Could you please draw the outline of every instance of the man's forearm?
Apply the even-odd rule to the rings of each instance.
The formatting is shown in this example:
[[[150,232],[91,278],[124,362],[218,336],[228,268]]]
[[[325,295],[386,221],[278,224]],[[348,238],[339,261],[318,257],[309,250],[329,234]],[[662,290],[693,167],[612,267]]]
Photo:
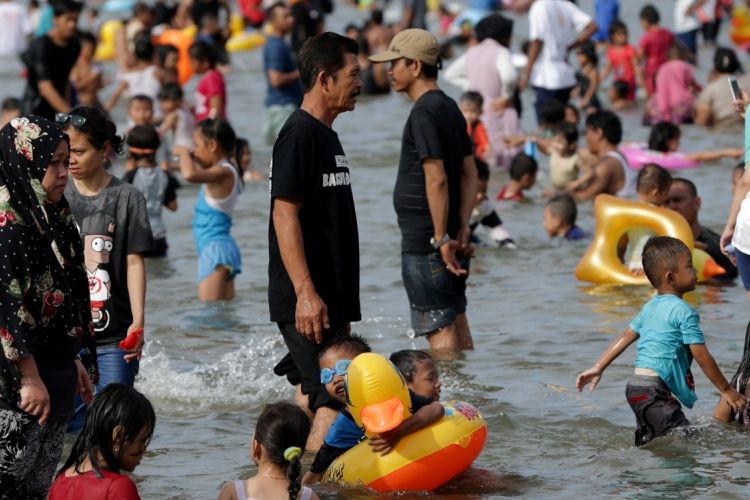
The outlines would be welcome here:
[[[447,222],[449,206],[447,177],[445,173],[442,160],[425,160],[423,163],[425,175],[425,184],[426,194],[434,229],[434,236],[438,238],[442,237],[447,231]]]
[[[304,251],[304,241],[298,213],[298,207],[288,201],[274,200],[273,221],[282,262],[296,291],[310,279],[309,269]]]

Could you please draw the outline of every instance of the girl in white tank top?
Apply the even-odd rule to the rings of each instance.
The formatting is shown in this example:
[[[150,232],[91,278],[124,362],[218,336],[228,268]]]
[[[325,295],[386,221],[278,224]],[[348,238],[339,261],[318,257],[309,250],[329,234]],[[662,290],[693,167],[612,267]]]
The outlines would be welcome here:
[[[308,487],[302,485],[301,457],[310,431],[310,421],[306,414],[296,405],[284,402],[267,405],[259,417],[251,443],[250,456],[258,468],[257,473],[252,477],[246,480],[229,481],[223,486],[218,498],[224,500],[318,500],[318,496]]]

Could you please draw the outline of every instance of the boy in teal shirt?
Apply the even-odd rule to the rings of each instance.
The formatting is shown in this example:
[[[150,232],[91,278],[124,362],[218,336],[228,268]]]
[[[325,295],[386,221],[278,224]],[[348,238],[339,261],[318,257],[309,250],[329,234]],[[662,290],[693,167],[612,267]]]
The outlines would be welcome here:
[[[736,411],[743,409],[747,403],[746,399],[730,386],[706,347],[697,312],[682,299],[684,293],[695,290],[696,272],[693,266],[691,252],[683,242],[673,237],[659,236],[650,239],[644,248],[642,257],[644,272],[651,283],[659,293],[645,305],[626,330],[621,333],[592,367],[578,375],[576,383],[579,392],[589,383],[593,392],[605,369],[629,346],[638,339],[634,376],[627,383],[626,395],[637,422],[635,445],[643,445],[677,427],[689,425],[679,402],[692,409],[696,398],[690,365],[694,358],[709,379],[721,393],[722,403],[730,406]]]

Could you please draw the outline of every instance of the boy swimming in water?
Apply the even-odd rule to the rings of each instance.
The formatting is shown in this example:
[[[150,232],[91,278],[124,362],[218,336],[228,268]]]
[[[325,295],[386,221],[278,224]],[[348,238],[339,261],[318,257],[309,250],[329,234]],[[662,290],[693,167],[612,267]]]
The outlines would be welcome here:
[[[680,402],[691,409],[697,399],[690,367],[693,357],[708,378],[721,393],[721,404],[728,405],[735,411],[742,411],[748,401],[729,384],[706,347],[697,312],[681,298],[696,287],[696,273],[689,248],[678,239],[664,236],[650,238],[643,251],[643,266],[646,276],[659,293],[641,308],[639,314],[608,348],[592,367],[578,375],[576,385],[579,392],[590,382],[592,392],[596,387],[604,371],[625,349],[638,339],[635,372],[627,384],[626,395],[637,422],[635,442],[638,446],[646,444],[657,437],[666,435],[672,429],[690,424],[683,412]]]
[[[347,403],[345,377],[348,366],[355,357],[362,353],[371,352],[371,348],[365,339],[358,335],[354,334],[349,337],[338,337],[331,340],[322,350],[319,358],[321,379],[331,397],[345,404]],[[360,442],[364,434],[362,429],[358,427],[348,410],[344,409],[340,413],[327,433],[322,446],[316,455],[313,463],[303,479],[304,485],[318,482],[335,459]],[[434,423],[442,417],[444,412],[443,407],[439,403],[417,395],[410,389],[413,415],[391,431],[370,437],[369,442],[374,452],[386,454],[392,450],[401,438]]]
[[[419,350],[406,349],[395,352],[389,357],[390,361],[397,367],[399,371],[406,380],[409,388],[416,394],[422,397],[430,399],[434,401],[440,401],[441,383],[433,358],[426,352]]]

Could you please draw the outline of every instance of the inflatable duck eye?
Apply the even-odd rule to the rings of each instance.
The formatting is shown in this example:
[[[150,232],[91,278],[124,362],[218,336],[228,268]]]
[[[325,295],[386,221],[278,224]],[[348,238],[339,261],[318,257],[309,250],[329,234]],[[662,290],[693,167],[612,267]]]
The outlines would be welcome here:
[[[364,353],[357,356],[348,367],[345,384],[348,408],[357,425],[364,429],[367,435],[385,432],[396,427],[405,419],[412,415],[410,395],[406,381],[395,366],[388,359],[381,355],[373,353]]]

